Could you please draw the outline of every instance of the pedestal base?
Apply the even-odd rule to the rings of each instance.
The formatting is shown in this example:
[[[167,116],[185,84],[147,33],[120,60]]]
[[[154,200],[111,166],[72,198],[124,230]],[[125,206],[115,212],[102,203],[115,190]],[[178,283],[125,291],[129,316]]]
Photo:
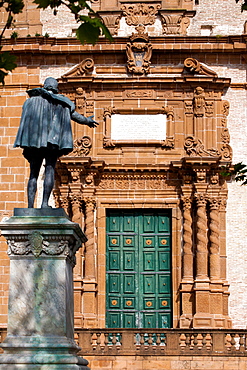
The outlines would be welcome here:
[[[75,253],[86,239],[78,225],[69,221],[63,210],[57,209],[40,210],[34,209],[15,209],[15,215],[1,225],[2,234],[6,237],[8,244],[8,254],[10,258],[10,277],[8,323],[7,337],[1,345],[5,353],[0,355],[0,370],[15,370],[21,369],[44,370],[62,369],[71,370],[90,370],[87,366],[88,361],[76,355],[80,349],[74,341],[74,328],[73,315],[74,311],[73,290],[73,268],[75,264]]]
[[[50,369],[89,370],[87,366],[88,361],[75,355],[80,349],[73,340],[71,340],[65,337],[53,336],[46,337],[42,336],[13,336],[9,335],[1,345],[4,350],[4,354],[0,356],[0,369],[6,369],[10,370],[21,369]]]

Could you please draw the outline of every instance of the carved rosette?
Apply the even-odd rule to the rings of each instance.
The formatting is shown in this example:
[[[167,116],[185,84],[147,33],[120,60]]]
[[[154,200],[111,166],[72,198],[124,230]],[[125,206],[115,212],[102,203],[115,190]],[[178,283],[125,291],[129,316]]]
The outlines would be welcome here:
[[[76,157],[82,157],[87,156],[90,152],[92,145],[92,141],[90,137],[88,136],[84,136],[75,140],[74,141],[74,147],[73,151],[69,154],[69,156]]]
[[[135,74],[141,75],[149,73],[149,70],[151,62],[152,50],[152,46],[149,40],[148,34],[144,32],[144,27],[140,26],[136,27],[137,33],[132,35],[129,42],[126,47],[127,61],[127,67],[129,72]]]
[[[183,278],[186,279],[192,279],[193,277],[193,261],[192,240],[192,227],[191,206],[191,197],[185,196],[181,197],[183,209]]]
[[[158,14],[159,9],[161,9],[161,5],[159,4],[137,3],[133,3],[135,4],[126,4],[122,5],[121,9],[126,20],[127,25],[132,26],[137,26],[141,24],[145,26],[149,25],[153,25],[155,23],[157,14]]]
[[[216,280],[220,278],[220,257],[219,252],[220,248],[219,237],[220,230],[219,229],[219,215],[220,199],[216,198],[209,198],[210,212],[210,225],[209,223],[210,235],[209,237],[210,241],[210,278],[214,280]]]

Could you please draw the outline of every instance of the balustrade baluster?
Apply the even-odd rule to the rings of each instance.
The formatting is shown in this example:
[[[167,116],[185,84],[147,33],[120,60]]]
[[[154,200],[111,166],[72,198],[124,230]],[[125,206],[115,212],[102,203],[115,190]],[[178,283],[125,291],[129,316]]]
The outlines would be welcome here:
[[[104,338],[105,348],[107,348],[109,342],[108,338],[109,334],[108,333],[104,333],[105,339]]]
[[[158,332],[156,335],[156,344],[159,348],[160,347],[161,341],[160,335]]]
[[[112,339],[112,345],[115,346],[117,342],[117,338],[115,333],[114,332]]]
[[[145,333],[141,333],[140,336],[141,337],[140,342],[141,347],[143,347],[145,343],[144,334]]]
[[[198,339],[197,338],[198,334],[195,333],[194,336],[193,345],[194,343],[194,349],[197,349],[198,347],[197,348],[198,344]]]
[[[236,351],[236,344],[235,337],[235,333],[231,333],[230,336],[231,334],[231,351]]]
[[[186,338],[185,343],[187,348],[189,348],[191,343],[191,334],[187,333],[185,334]]]
[[[239,334],[240,339],[239,340],[239,350],[240,352],[244,352],[245,350],[245,345],[244,345],[245,343],[244,338],[244,334],[240,333],[242,334]]]
[[[179,335],[179,345],[182,350],[184,350],[186,347],[186,338],[185,333],[184,335],[183,333]]]
[[[202,347],[205,348],[207,343],[206,338],[207,333],[206,335],[206,333],[202,333]]]

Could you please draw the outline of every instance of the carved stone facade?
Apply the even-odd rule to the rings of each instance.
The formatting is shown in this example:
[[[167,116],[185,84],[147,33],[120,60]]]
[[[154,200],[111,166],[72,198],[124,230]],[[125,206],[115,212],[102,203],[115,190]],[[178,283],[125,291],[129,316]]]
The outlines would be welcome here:
[[[194,328],[210,327],[221,328],[231,328],[231,321],[227,312],[228,285],[225,273],[225,257],[222,242],[225,237],[225,232],[220,226],[225,216],[224,207],[227,197],[225,180],[221,175],[221,166],[231,163],[230,137],[226,126],[229,107],[228,101],[222,101],[223,90],[229,86],[229,79],[217,77],[216,73],[194,59],[184,61],[186,73],[181,68],[181,74],[172,81],[170,75],[164,72],[158,88],[154,90],[152,77],[144,81],[140,81],[134,90],[130,88],[130,83],[137,71],[132,69],[133,76],[129,79],[121,79],[121,86],[115,76],[108,75],[108,82],[102,91],[101,82],[97,81],[99,68],[96,64],[96,69],[90,81],[83,71],[74,78],[76,68],[61,78],[60,87],[71,99],[77,101],[79,91],[83,92],[84,99],[80,106],[86,106],[87,97],[93,96],[95,104],[96,118],[102,128],[88,139],[88,128],[81,131],[81,135],[90,145],[90,152],[80,151],[77,146],[84,141],[79,138],[74,151],[69,156],[61,158],[57,171],[57,181],[56,196],[60,201],[60,206],[64,204],[72,219],[84,226],[88,240],[82,253],[79,257],[81,269],[76,278],[78,283],[77,294],[81,294],[83,310],[83,324],[87,327],[103,326],[105,311],[105,223],[107,209],[170,209],[172,213],[172,228],[173,232],[172,253],[173,327]],[[134,136],[132,141],[121,140],[121,132],[118,140],[112,139],[112,118],[121,115],[128,117],[129,113],[137,119],[139,115],[146,114],[150,120],[155,119],[155,115],[163,115],[166,128],[166,138],[162,140],[142,140]],[[147,37],[143,32],[143,28],[139,28],[132,38],[141,36],[149,42]],[[180,78],[179,91],[175,81]],[[181,293],[178,301],[175,292]],[[205,83],[201,78],[202,73],[206,78]],[[180,239],[184,240],[181,251]],[[222,119],[226,120],[222,128]]]

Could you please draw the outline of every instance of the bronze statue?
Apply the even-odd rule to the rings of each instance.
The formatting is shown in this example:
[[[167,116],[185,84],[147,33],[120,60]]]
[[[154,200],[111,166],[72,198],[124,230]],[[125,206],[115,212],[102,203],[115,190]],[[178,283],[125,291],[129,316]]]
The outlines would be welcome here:
[[[71,125],[71,119],[80,124],[85,124],[92,128],[99,124],[93,120],[93,115],[87,118],[76,112],[74,104],[70,99],[58,93],[58,83],[56,79],[50,77],[45,80],[43,88],[36,88],[27,91],[30,98],[26,100],[23,106],[23,110],[19,128],[14,145],[14,147],[19,147],[23,148],[23,155],[29,161],[30,167],[30,175],[28,183],[28,208],[33,208],[35,196],[37,189],[37,180],[43,160],[45,158],[45,174],[43,194],[43,198],[41,208],[47,208],[50,195],[54,185],[55,166],[58,158],[62,155],[66,155],[73,150],[73,141]]]

